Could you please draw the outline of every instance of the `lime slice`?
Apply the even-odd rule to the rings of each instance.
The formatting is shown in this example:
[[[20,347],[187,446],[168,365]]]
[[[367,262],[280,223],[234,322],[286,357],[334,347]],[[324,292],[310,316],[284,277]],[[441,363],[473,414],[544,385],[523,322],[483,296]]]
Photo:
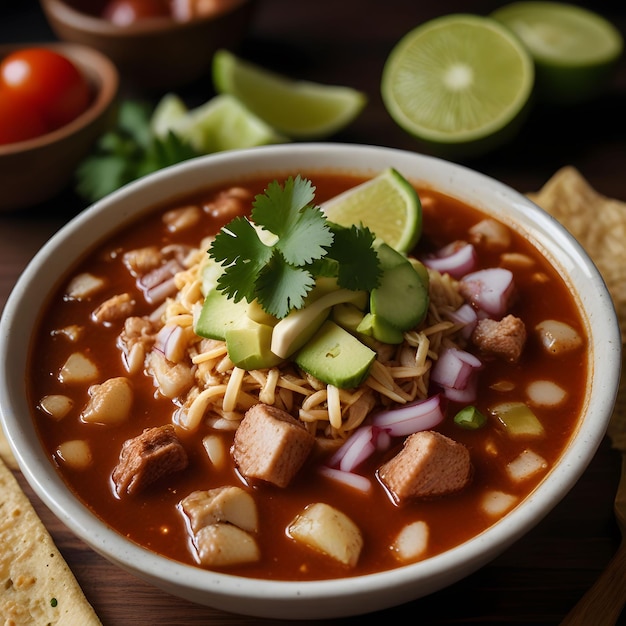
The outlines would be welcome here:
[[[623,50],[623,39],[619,31],[603,17],[586,9],[568,4],[553,2],[517,2],[501,8],[492,13],[492,17],[511,29],[522,41],[530,52],[535,62],[538,94],[543,100],[558,103],[572,103],[590,99],[605,87]]]
[[[189,141],[193,148],[202,153],[210,153],[227,150],[252,147],[270,144],[288,142],[287,138],[279,134],[271,127],[247,109],[234,97],[223,94],[212,98],[204,104],[188,111],[176,95],[167,95],[156,105],[151,121],[153,130],[162,137],[169,130]]]
[[[452,14],[429,21],[412,30],[399,41],[389,55],[383,70],[381,92],[385,106],[396,123],[436,152],[449,156],[465,156],[483,153],[508,141],[519,129],[527,111],[534,82],[533,62],[527,50],[511,32],[497,21],[483,17],[461,14]]]
[[[152,131],[157,135],[162,137],[185,117],[188,112],[187,106],[179,96],[173,93],[167,93],[159,101],[153,111],[150,121]]]
[[[322,204],[322,209],[329,220],[342,226],[363,225],[367,227],[381,240],[399,252],[407,253],[415,246],[421,234],[422,215],[419,197],[413,186],[395,169],[388,168],[375,177],[344,192]]]
[[[240,59],[226,50],[220,50],[213,57],[213,80],[217,91],[235,96],[251,111],[279,132],[293,139],[319,139],[328,137],[351,123],[366,105],[366,96],[361,92],[348,87],[318,84],[313,82],[292,80]]]

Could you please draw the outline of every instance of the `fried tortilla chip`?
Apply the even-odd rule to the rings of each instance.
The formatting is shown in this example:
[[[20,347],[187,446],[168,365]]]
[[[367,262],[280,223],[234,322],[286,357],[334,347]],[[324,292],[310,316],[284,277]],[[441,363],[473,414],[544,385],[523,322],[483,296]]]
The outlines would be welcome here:
[[[0,460],[0,568],[0,614],[3,624],[18,626],[103,626],[92,607],[88,602],[73,574],[17,481],[5,463]]]
[[[626,343],[626,202],[604,196],[593,189],[577,169],[571,166],[566,166],[556,172],[538,192],[527,194],[530,199],[556,218],[580,243],[592,259],[603,277],[614,302],[618,315],[623,343]]]

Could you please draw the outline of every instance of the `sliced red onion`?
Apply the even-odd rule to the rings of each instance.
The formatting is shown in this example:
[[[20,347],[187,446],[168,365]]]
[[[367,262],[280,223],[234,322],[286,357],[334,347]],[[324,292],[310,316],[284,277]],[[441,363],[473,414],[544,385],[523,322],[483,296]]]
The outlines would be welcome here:
[[[475,402],[477,395],[477,370],[475,370],[469,379],[464,389],[457,389],[450,387],[444,387],[443,392],[446,398],[452,401],[467,404]]]
[[[328,462],[329,467],[337,467],[344,471],[351,471],[369,457],[376,449],[376,445],[375,441],[376,437],[373,426],[369,425],[362,425],[353,432],[350,436],[333,455]]]
[[[348,472],[352,471],[369,457],[376,450],[376,446],[374,442],[374,430],[372,426],[368,425],[358,428],[344,445],[345,449],[339,465],[340,470]]]
[[[369,492],[371,488],[371,481],[364,476],[351,472],[344,471],[326,466],[320,466],[318,469],[319,473],[332,479],[342,483],[365,493]]]
[[[466,303],[454,311],[446,312],[445,315],[449,320],[456,324],[462,325],[461,336],[467,339],[470,337],[477,323],[478,319],[476,311],[470,304]]]
[[[161,328],[156,337],[154,349],[160,350],[169,361],[177,362],[180,360],[181,346],[181,341],[185,330],[177,324],[166,324]]]
[[[392,437],[409,435],[419,431],[432,429],[443,420],[444,416],[441,404],[441,394],[437,394],[428,398],[397,408],[377,413],[372,420],[373,425],[386,431]]]
[[[141,277],[138,281],[138,285],[142,290],[147,301],[152,304],[160,303],[168,297],[176,292],[176,287],[174,277],[178,272],[184,269],[179,262],[173,259],[164,264]]]
[[[459,288],[463,296],[475,306],[492,316],[499,318],[505,314],[514,285],[512,272],[504,268],[488,268],[465,275],[460,281]]]
[[[477,262],[477,255],[473,245],[464,242],[460,246],[457,241],[456,243],[446,247],[439,251],[436,255],[427,257],[422,259],[424,265],[443,274],[446,273],[457,279],[474,270]]]
[[[376,449],[379,451],[384,451],[388,450],[391,446],[391,436],[386,430],[378,429],[376,440]]]
[[[455,348],[446,348],[440,354],[438,359],[434,364],[431,375],[431,381],[445,388],[451,388],[461,390],[465,388],[474,370],[481,367],[482,363],[478,358],[466,351]]]
[[[147,301],[151,304],[155,304],[163,302],[167,297],[176,293],[177,289],[174,277],[172,278],[144,291],[144,295]]]

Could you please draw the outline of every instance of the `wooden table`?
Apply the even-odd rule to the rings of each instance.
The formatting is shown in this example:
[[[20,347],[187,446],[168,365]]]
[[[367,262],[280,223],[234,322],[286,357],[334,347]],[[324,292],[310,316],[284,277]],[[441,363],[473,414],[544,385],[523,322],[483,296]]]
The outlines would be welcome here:
[[[455,624],[558,624],[605,567],[619,543],[619,534],[613,517],[612,504],[619,474],[619,457],[605,440],[578,484],[533,531],[489,565],[455,585],[413,603],[371,616],[390,623],[402,623],[408,613],[412,622],[432,625]],[[383,64],[393,45],[414,25],[441,14],[460,11],[486,14],[504,2],[439,0],[430,2],[344,0],[307,2],[288,0],[260,0],[256,18],[242,52],[259,62],[298,78],[353,86],[368,93],[369,105],[357,121],[334,139],[345,142],[385,145],[412,150],[420,149],[388,116],[380,98],[379,85]],[[538,189],[561,165],[574,164],[600,193],[626,200],[626,63],[623,59],[609,95],[587,105],[564,110],[535,108],[521,136],[503,150],[465,164],[494,177],[523,192]],[[172,597],[114,567],[73,536],[42,504],[19,474],[21,483],[102,620],[106,626],[220,624],[261,624],[273,621],[228,614]],[[0,311],[21,271],[45,240],[85,206],[69,189],[44,205],[14,214],[0,214]],[[35,0],[22,0],[18,3],[2,3],[0,10],[0,42],[54,39]],[[581,2],[605,14],[626,33],[626,11],[610,2]],[[205,101],[213,94],[209,77],[178,92],[192,103]],[[363,617],[337,620],[337,624],[361,624]]]

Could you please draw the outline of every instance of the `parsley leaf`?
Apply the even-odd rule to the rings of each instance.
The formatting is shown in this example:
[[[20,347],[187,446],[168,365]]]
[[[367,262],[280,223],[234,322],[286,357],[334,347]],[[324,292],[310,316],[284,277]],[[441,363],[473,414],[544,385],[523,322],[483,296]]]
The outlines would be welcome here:
[[[103,135],[98,141],[92,153],[79,164],[76,174],[76,191],[88,201],[96,201],[120,187],[149,173],[199,155],[190,145],[171,132],[164,139],[155,135],[150,127],[151,109],[147,104],[132,100],[125,100],[120,106],[115,128]]]
[[[315,188],[308,179],[289,177],[282,186],[276,181],[270,183],[264,193],[255,197],[250,218],[238,217],[229,222],[216,236],[209,249],[209,256],[225,267],[217,282],[217,288],[237,302],[244,298],[251,303],[255,298],[266,312],[278,318],[284,318],[291,310],[303,308],[307,295],[314,286],[316,277],[325,276],[336,277],[340,287],[356,290],[370,290],[378,286],[381,273],[378,257],[373,247],[374,235],[368,228],[354,226],[343,228],[328,221],[320,207],[313,205]],[[263,232],[272,234],[263,237]]]

